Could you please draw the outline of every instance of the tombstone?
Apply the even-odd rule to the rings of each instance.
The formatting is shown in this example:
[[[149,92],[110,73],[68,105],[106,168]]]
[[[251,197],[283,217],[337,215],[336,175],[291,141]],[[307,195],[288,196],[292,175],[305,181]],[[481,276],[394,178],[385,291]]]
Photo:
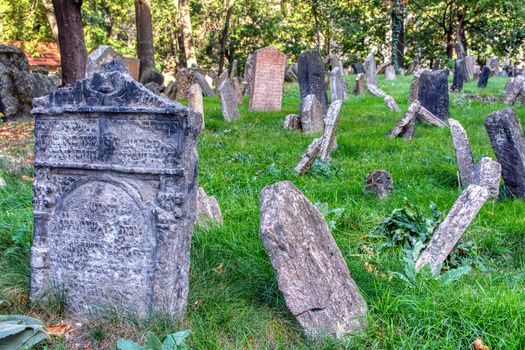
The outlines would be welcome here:
[[[300,119],[303,132],[309,133],[310,132],[316,132],[323,131],[324,127],[324,114],[321,105],[314,94],[310,94],[304,98],[301,111]]]
[[[419,68],[420,56],[419,52],[418,54],[416,54],[414,59],[412,63],[410,64],[405,73],[405,75],[410,75],[417,71]]]
[[[282,97],[286,64],[286,55],[273,47],[268,47],[257,50],[254,55],[252,86],[250,96],[249,109],[252,111],[280,111],[282,106]]]
[[[510,105],[514,104],[517,100],[520,95],[524,94],[525,86],[525,77],[521,76],[516,76],[518,77],[509,79],[504,89],[505,93],[504,103]]]
[[[472,56],[466,56],[464,60],[465,60],[466,65],[469,76],[474,77],[475,75],[475,70],[476,62],[474,57]]]
[[[94,74],[92,79],[78,81],[34,101],[35,132],[34,235],[31,253],[31,297],[36,300],[55,286],[63,286],[67,294],[67,309],[76,314],[87,315],[109,306],[116,306],[146,317],[154,308],[177,318],[182,317],[187,306],[190,248],[196,209],[197,143],[200,126],[195,112],[175,102],[154,94],[135,81],[119,61],[102,65],[103,71]]]
[[[476,184],[476,170],[469,141],[466,132],[460,123],[454,119],[450,118],[448,121],[450,128],[454,147],[461,185],[464,188],[471,184]]]
[[[123,57],[123,60],[126,67],[132,76],[134,80],[138,81],[139,80],[140,72],[140,59],[136,58],[128,57]]]
[[[224,120],[228,121],[232,121],[240,119],[240,115],[237,104],[237,98],[234,90],[228,78],[220,84],[218,91],[220,99],[222,113]]]
[[[465,76],[463,61],[462,59],[458,59],[455,63],[454,71],[453,76],[453,83],[451,87],[452,92],[453,91],[457,91],[461,92],[463,90],[464,74]]]
[[[223,219],[220,207],[218,202],[215,197],[207,195],[206,191],[201,187],[199,187],[197,193],[197,206],[196,225],[204,229],[208,229],[214,225],[220,225],[223,223]]]
[[[418,99],[423,107],[424,107],[440,119],[445,120],[449,118],[449,102],[448,79],[448,70],[443,70],[439,71],[423,71],[419,79]]]
[[[388,95],[384,96],[384,102],[387,107],[390,111],[394,111],[399,112],[401,111],[397,104],[395,100],[392,96]]]
[[[294,114],[290,114],[285,117],[285,119],[283,125],[284,128],[291,131],[302,131],[301,119],[299,115]]]
[[[364,68],[362,64],[358,62],[351,64],[353,72],[356,74],[365,74],[365,72]]]
[[[247,58],[245,63],[244,76],[244,81],[246,82],[245,95],[249,95],[251,94],[251,90],[253,77],[253,71],[255,56],[254,54],[249,54]]]
[[[202,90],[203,96],[215,96],[215,94],[213,90],[207,80],[205,76],[199,72],[195,72],[194,75],[194,81],[199,84]]]
[[[391,66],[392,66],[391,61],[389,60],[387,60],[381,64],[377,67],[377,74],[383,74],[385,73],[387,68]]]
[[[295,63],[295,64],[286,68],[285,79],[285,81],[291,82],[295,82],[299,80],[298,79],[297,73],[298,75],[297,67],[297,63]]]
[[[500,76],[500,70],[499,59],[498,57],[494,57],[490,60],[490,64],[489,66],[491,69],[495,77],[496,76]]]
[[[511,195],[517,198],[525,199],[525,141],[521,124],[516,113],[513,109],[505,109],[492,114],[486,119],[485,124],[496,157],[502,168],[502,175],[506,188]]]
[[[475,80],[479,80],[481,73],[481,69],[479,65],[474,65],[473,72],[473,77]]]
[[[298,73],[300,89],[300,93],[301,105],[302,105],[307,95],[314,94],[322,107],[323,113],[326,113],[328,106],[328,101],[325,82],[324,71],[324,64],[318,52],[314,50],[309,50],[300,54],[298,60]]]
[[[231,83],[235,93],[236,97],[237,104],[241,104],[243,101],[243,92],[244,86],[240,78],[238,77],[234,77],[236,78],[229,78],[230,82]]]
[[[502,168],[500,163],[491,159],[490,157],[483,157],[480,161],[477,167],[478,177],[477,179],[480,186],[482,186],[488,189],[490,197],[497,200],[499,196],[499,191],[500,187],[501,177]]]
[[[339,123],[340,117],[340,113],[342,105],[342,101],[338,100],[332,102],[330,106],[326,116],[325,121],[324,131],[321,143],[320,156],[321,161],[325,161],[329,158],[332,151],[335,147],[336,141],[336,134]]]
[[[395,68],[391,65],[385,69],[384,77],[385,75],[385,80],[390,81],[396,80],[396,75]]]
[[[347,87],[343,77],[342,72],[340,68],[337,67],[332,69],[330,73],[330,81],[331,97],[331,101],[340,100],[344,101],[348,99],[347,90],[346,92]]]
[[[367,85],[377,85],[377,68],[374,55],[374,54],[373,50],[367,57],[364,62],[364,63]]]
[[[416,272],[428,264],[433,273],[439,273],[441,264],[444,262],[459,240],[465,231],[489,197],[489,191],[484,187],[476,185],[469,185],[467,189],[463,191],[448,214],[435,231],[429,243],[416,262]]]
[[[419,87],[419,81],[422,71],[416,71],[418,72],[414,72],[413,79],[410,87],[409,94],[409,104],[411,104],[418,99]]]
[[[457,59],[455,63],[460,65],[461,67],[459,70],[463,82],[468,82],[470,79],[468,68],[467,69],[466,54],[465,49],[461,41],[457,40],[455,46],[457,55]],[[462,88],[457,91],[462,91]],[[459,62],[457,61],[460,60]],[[462,87],[462,82],[461,85]]]
[[[148,89],[154,93],[158,95],[160,94],[160,85],[155,82],[149,82],[144,85],[144,86]]]
[[[488,83],[489,78],[491,73],[491,69],[487,66],[484,66],[481,72],[478,83],[478,88],[486,88]]]
[[[205,127],[204,117],[203,100],[202,91],[199,84],[194,83],[189,87],[188,94],[188,107],[200,114],[201,122],[201,132]]]
[[[233,79],[233,78],[237,77],[237,70],[238,62],[235,58],[232,63],[231,70],[230,68],[230,73],[229,77]]]
[[[365,74],[363,73],[358,73],[355,80],[355,86],[353,90],[353,94],[356,95],[360,95],[364,93],[366,89],[365,86]]]
[[[382,200],[388,197],[392,191],[394,187],[392,177],[390,173],[386,170],[379,170],[368,174],[365,179],[365,183],[363,189],[363,193],[373,193],[378,199]]]
[[[432,67],[432,69],[433,71],[440,70],[441,59],[438,57],[437,56],[434,60]]]
[[[321,146],[322,138],[315,138],[312,142],[308,147],[306,151],[303,155],[294,169],[298,176],[307,173],[311,167],[315,160],[320,150]]]
[[[366,318],[367,306],[357,287],[321,213],[291,182],[285,181],[265,187],[261,192],[260,231],[262,240],[276,274],[279,288],[291,313],[309,336],[333,335],[340,337],[346,334],[358,332],[366,328]]]
[[[190,70],[186,68],[180,68],[177,72],[175,80],[176,80],[175,91],[175,99],[181,100],[182,99],[186,99],[188,96],[188,91],[190,86],[192,82],[192,76]]]
[[[123,57],[115,51],[111,46],[105,45],[100,45],[98,48],[89,54],[86,61],[85,76],[87,78],[92,78],[94,73],[100,71],[102,64],[108,63],[115,60],[120,61],[124,63]]]

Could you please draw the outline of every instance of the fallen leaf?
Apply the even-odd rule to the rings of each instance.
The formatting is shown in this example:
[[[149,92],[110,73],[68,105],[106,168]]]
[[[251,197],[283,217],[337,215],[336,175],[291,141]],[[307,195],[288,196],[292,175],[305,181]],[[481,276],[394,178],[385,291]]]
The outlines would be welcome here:
[[[364,262],[364,266],[366,271],[370,272],[374,272],[376,269],[376,265],[372,264],[368,262]]]
[[[71,328],[71,325],[63,323],[58,323],[60,324],[51,325],[45,328],[50,335],[55,336],[61,337],[65,335]]]
[[[26,175],[22,175],[21,178],[22,180],[27,181],[33,181],[33,178]]]
[[[224,263],[222,263],[220,264],[212,270],[216,271],[215,272],[215,273],[220,274],[224,273],[225,268],[224,267]]]
[[[474,350],[489,350],[488,346],[486,346],[483,342],[481,338],[477,338],[473,343],[473,346]]]

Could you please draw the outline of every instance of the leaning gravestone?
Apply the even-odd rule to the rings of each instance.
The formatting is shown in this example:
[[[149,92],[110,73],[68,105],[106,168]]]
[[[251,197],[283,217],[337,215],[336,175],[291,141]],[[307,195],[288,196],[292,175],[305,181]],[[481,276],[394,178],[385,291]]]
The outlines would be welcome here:
[[[231,121],[240,119],[240,115],[237,104],[237,97],[229,79],[225,79],[221,84],[218,89],[223,117],[227,121]]]
[[[450,114],[449,109],[448,73],[447,69],[438,71],[425,71],[421,73],[419,80],[418,95],[418,99],[423,107],[424,107],[437,117],[443,120],[448,119]]]
[[[201,117],[202,122],[201,125],[201,130],[203,130],[205,126],[204,117],[203,101],[202,90],[200,87],[200,85],[195,83],[190,86],[188,92],[188,107],[199,113]]]
[[[312,336],[329,334],[339,336],[360,331],[366,327],[366,319],[367,306],[350,274],[348,268],[324,219],[319,211],[291,182],[284,181],[267,187],[261,191],[260,233],[276,274],[279,288],[284,297],[287,307],[303,328],[307,334]]]
[[[254,54],[253,77],[250,95],[249,109],[253,111],[280,111],[282,106],[282,97],[284,80],[286,65],[286,55],[273,47],[267,47],[257,50]]]
[[[300,89],[301,106],[307,95],[314,94],[322,107],[323,113],[326,113],[328,106],[328,101],[325,82],[324,71],[324,64],[318,52],[314,50],[309,50],[300,54],[298,60],[298,73]]]
[[[68,309],[77,314],[86,314],[108,306],[119,306],[145,316],[154,308],[178,318],[182,317],[187,304],[190,248],[196,209],[197,173],[197,141],[200,128],[199,119],[195,112],[177,103],[154,94],[132,79],[121,64],[114,62],[102,66],[106,71],[94,74],[92,79],[78,81],[34,101],[35,132],[34,235],[31,253],[31,298],[38,298],[56,285],[66,288]]]
[[[465,68],[463,64],[463,60],[459,59],[455,61],[455,64],[453,76],[453,83],[451,87],[452,92],[453,91],[457,91],[461,92],[463,89],[464,77],[465,73],[464,70]]]
[[[198,84],[199,84],[202,90],[203,95],[206,96],[215,96],[215,94],[213,90],[206,79],[204,75],[199,72],[195,72],[194,77],[194,81]]]
[[[85,78],[92,78],[94,73],[100,71],[102,67],[102,64],[108,63],[116,60],[120,61],[125,64],[123,57],[115,51],[111,46],[105,45],[100,45],[97,49],[90,53],[86,60]]]
[[[330,75],[330,81],[331,99],[332,101],[339,100],[343,101],[348,99],[347,90],[346,92],[347,87],[343,77],[341,69],[338,67],[336,67],[331,70]]]
[[[507,190],[515,197],[525,199],[525,141],[521,124],[516,113],[513,109],[505,109],[492,114],[486,119],[485,124],[493,149],[502,168],[502,174]]]
[[[321,105],[314,94],[309,94],[311,95],[306,96],[302,105],[300,119],[303,132],[309,133],[310,132],[318,132],[323,130],[324,126],[324,115]]]
[[[368,85],[377,85],[377,67],[374,55],[374,51],[372,51],[367,57],[364,62],[365,71],[366,75],[366,80]]]
[[[491,73],[491,71],[490,67],[486,66],[484,66],[481,72],[478,82],[478,87],[481,88],[486,88],[488,83],[489,78]]]

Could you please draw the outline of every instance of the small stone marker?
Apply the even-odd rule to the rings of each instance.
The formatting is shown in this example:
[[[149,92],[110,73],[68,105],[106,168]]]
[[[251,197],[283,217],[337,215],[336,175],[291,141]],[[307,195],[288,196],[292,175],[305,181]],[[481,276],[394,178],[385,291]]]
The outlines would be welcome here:
[[[384,96],[384,100],[385,104],[390,111],[395,111],[399,112],[401,111],[393,97],[389,95]]]
[[[221,108],[224,120],[228,121],[232,121],[240,119],[240,115],[237,104],[237,99],[234,91],[229,79],[225,79],[221,84],[218,89],[218,93],[220,98]]]
[[[463,60],[459,59],[455,61],[455,64],[453,78],[453,83],[451,87],[452,92],[453,91],[457,91],[461,92],[463,89],[464,78],[465,74],[469,74],[464,71],[465,69],[463,62]]]
[[[491,73],[491,69],[487,66],[484,66],[481,72],[478,82],[478,88],[486,88],[488,83],[489,78]]]
[[[389,196],[392,191],[394,187],[392,177],[390,173],[386,170],[379,170],[368,174],[365,179],[365,183],[363,189],[363,193],[372,193],[376,196],[381,200]]]
[[[98,48],[88,55],[86,62],[85,77],[88,78],[92,78],[93,74],[101,70],[103,64],[108,63],[112,61],[120,61],[124,63],[123,57],[115,51],[111,46],[105,45],[100,45]]]
[[[469,141],[466,132],[460,123],[451,118],[448,121],[451,132],[458,168],[461,185],[464,188],[471,184],[476,184],[476,170]]]
[[[479,179],[478,178],[479,185],[484,187],[489,190],[490,197],[497,200],[499,196],[499,191],[501,179],[501,175],[502,169],[500,163],[491,159],[490,157],[483,157],[480,161],[478,165],[479,170],[477,170]]]
[[[384,73],[385,79],[385,80],[389,81],[393,81],[396,80],[396,75],[395,68],[391,65],[389,65],[385,70],[385,75]]]
[[[422,117],[424,120],[433,125],[443,128],[447,126],[444,122],[432,114],[432,113],[422,106],[420,102],[416,99],[409,107],[407,111],[404,115],[392,130],[389,134],[390,138],[398,137],[402,137],[406,139],[411,139],[415,131],[415,118],[418,116]]]
[[[199,186],[197,193],[197,208],[196,225],[202,228],[207,229],[214,225],[220,225],[223,223],[223,219],[219,204],[215,197],[211,196],[208,196],[203,188]]]
[[[176,318],[182,317],[187,306],[190,248],[196,209],[197,142],[200,126],[195,112],[173,101],[154,94],[132,79],[120,62],[113,61],[102,66],[104,71],[94,74],[92,79],[81,80],[57,90],[50,95],[33,100],[35,123],[34,237],[31,252],[31,298],[36,299],[55,285],[65,286],[67,293],[67,308],[74,313],[85,315],[105,306],[119,306],[144,316],[150,313],[154,307]]]
[[[375,53],[372,51],[367,57],[364,62],[364,64],[366,76],[367,85],[377,85],[377,68],[375,60]]]
[[[332,102],[336,100],[341,100],[343,101],[348,99],[347,90],[346,92],[347,87],[343,77],[341,69],[338,67],[332,69],[330,73],[330,82],[331,96]]]
[[[328,106],[328,101],[325,82],[324,71],[324,63],[317,51],[313,50],[309,50],[300,54],[298,60],[298,72],[300,91],[301,107],[304,102],[304,100],[309,94],[314,94],[321,105],[323,113],[326,113]]]
[[[294,114],[291,114],[285,117],[283,128],[293,131],[302,131],[301,119],[298,115]]]
[[[308,147],[306,151],[298,163],[295,168],[295,172],[299,175],[304,174],[309,171],[319,152],[321,147],[321,138],[315,138],[312,142]]]
[[[323,131],[324,127],[324,115],[321,105],[314,94],[312,94],[305,97],[302,105],[301,114],[301,125],[303,132],[309,133],[310,132],[316,132]]]
[[[487,188],[476,185],[470,185],[467,189],[463,191],[442,223],[438,226],[425,250],[421,254],[416,263],[417,272],[427,264],[429,264],[431,269],[434,273],[439,272],[438,268],[446,259],[467,228],[489,197],[489,192]]]
[[[423,107],[442,120],[448,119],[450,115],[449,108],[448,70],[442,70],[440,71],[425,71],[421,73],[419,80],[418,99]]]
[[[366,320],[367,306],[356,285],[323,217],[318,210],[291,182],[285,181],[265,187],[261,193],[260,234],[276,274],[279,288],[283,295],[288,308],[308,335],[313,336],[330,334],[339,337],[345,334],[355,333],[367,327]]]
[[[510,105],[514,104],[517,100],[520,95],[524,95],[525,87],[525,76],[518,76],[515,78],[510,78],[505,88],[505,94],[504,103]]]
[[[360,95],[364,93],[366,89],[365,86],[365,77],[364,73],[358,73],[355,80],[355,86],[353,90],[353,94],[356,95]]]
[[[249,109],[257,111],[280,111],[282,104],[282,97],[286,63],[286,55],[273,47],[265,47],[254,52],[255,57],[253,69],[253,82],[250,97]]]
[[[202,90],[200,87],[200,85],[195,83],[190,86],[188,92],[188,107],[194,110],[200,114],[201,116],[202,123],[201,124],[201,129],[202,131],[205,127],[204,116],[203,101]]]
[[[335,147],[336,139],[336,134],[339,123],[340,117],[340,113],[342,105],[342,101],[338,100],[332,102],[327,113],[325,120],[324,133],[322,139],[320,153],[320,160],[325,161],[329,158],[332,151]]]
[[[502,168],[502,176],[507,190],[515,197],[525,199],[525,142],[522,127],[516,112],[512,109],[505,109],[492,114],[486,119],[485,124],[496,157]]]

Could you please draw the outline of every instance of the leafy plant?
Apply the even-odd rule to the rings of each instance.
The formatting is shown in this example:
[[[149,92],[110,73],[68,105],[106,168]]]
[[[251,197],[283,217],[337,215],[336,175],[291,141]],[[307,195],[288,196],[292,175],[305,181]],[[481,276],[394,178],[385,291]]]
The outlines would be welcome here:
[[[117,343],[117,348],[120,350],[178,350],[189,349],[185,343],[185,339],[189,336],[190,332],[189,330],[169,334],[162,343],[159,338],[155,334],[150,331],[147,334],[145,339],[144,346],[130,340],[124,339],[119,339]]]
[[[315,203],[316,208],[318,209],[323,216],[327,222],[328,225],[331,230],[335,229],[336,227],[337,220],[340,219],[344,211],[344,208],[338,208],[330,209],[327,202],[320,203],[318,202],[319,203]]]
[[[321,175],[328,178],[336,175],[340,173],[341,169],[335,165],[334,164],[334,163],[329,160],[325,161],[324,162],[317,159],[316,159],[312,165],[310,172],[311,174],[316,176]]]
[[[45,330],[44,325],[37,319],[26,316],[9,315],[5,316],[0,316],[0,349],[28,349],[42,341],[49,339],[49,336]]]

